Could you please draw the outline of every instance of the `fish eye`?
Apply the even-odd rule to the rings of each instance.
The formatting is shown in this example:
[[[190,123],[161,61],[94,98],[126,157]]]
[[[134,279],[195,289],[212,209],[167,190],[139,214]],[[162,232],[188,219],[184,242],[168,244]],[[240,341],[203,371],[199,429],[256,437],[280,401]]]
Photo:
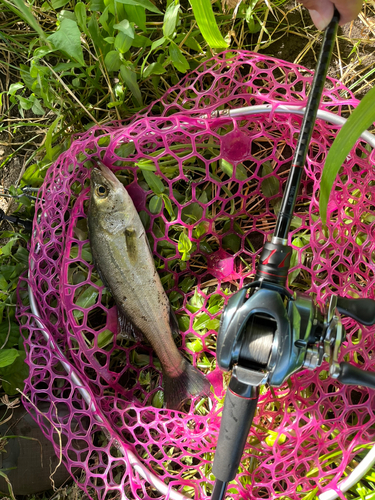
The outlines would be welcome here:
[[[105,186],[101,185],[96,188],[96,193],[98,197],[103,198],[107,196],[108,192],[107,188]]]

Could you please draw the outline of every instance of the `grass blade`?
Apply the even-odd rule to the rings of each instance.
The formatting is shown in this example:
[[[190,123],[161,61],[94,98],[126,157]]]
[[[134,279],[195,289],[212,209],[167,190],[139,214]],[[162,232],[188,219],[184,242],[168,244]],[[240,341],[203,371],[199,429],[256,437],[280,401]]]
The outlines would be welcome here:
[[[46,35],[34,16],[31,9],[29,4],[27,4],[22,0],[12,0],[12,2],[7,0],[0,0],[4,4],[14,13],[33,28],[39,35],[41,39],[45,42],[48,47],[51,48],[51,46],[47,39]]]
[[[340,168],[357,140],[364,131],[370,127],[375,120],[375,88],[372,88],[366,95],[354,111],[340,131],[333,143],[327,156],[322,175],[320,190],[320,199],[319,204],[320,216],[324,224],[326,223],[328,202],[333,185]]]
[[[197,23],[203,37],[211,48],[222,49],[227,48],[228,45],[223,38],[217,25],[210,0],[188,0],[191,6]]]

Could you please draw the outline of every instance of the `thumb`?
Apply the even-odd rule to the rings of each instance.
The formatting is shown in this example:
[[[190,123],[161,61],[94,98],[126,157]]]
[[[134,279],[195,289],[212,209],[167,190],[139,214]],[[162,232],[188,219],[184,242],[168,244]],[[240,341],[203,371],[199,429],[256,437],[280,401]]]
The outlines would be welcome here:
[[[324,0],[318,4],[316,9],[309,10],[311,18],[318,30],[323,30],[327,27],[331,20],[333,16],[334,12],[334,8],[333,4],[329,1]]]

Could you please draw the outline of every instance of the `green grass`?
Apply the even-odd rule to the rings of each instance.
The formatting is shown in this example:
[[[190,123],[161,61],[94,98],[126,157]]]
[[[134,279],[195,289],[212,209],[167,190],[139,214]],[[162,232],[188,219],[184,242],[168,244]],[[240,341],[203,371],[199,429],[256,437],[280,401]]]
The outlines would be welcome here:
[[[60,154],[70,146],[72,134],[89,129],[92,125],[129,117],[161,96],[184,75],[226,45],[234,49],[267,50],[275,41],[279,44],[292,35],[304,41],[300,51],[291,62],[304,63],[305,54],[317,53],[319,36],[314,28],[301,22],[301,7],[287,8],[284,0],[268,2],[243,1],[235,14],[233,2],[217,1],[212,4],[216,25],[213,24],[208,2],[187,1],[154,3],[149,0],[140,0],[132,5],[122,0],[93,0],[86,2],[63,0],[35,0],[26,4],[21,0],[0,0],[0,173],[15,167],[15,159],[21,159],[23,176],[13,187],[10,193],[20,196],[11,211],[22,211],[25,217],[33,217],[33,201],[24,196],[20,188],[26,185],[40,187],[47,170]],[[0,349],[0,378],[7,378],[1,389],[13,397],[25,376],[23,347],[15,317],[15,290],[20,274],[27,269],[27,236],[11,228],[0,233]],[[367,21],[373,14],[371,2],[366,2],[363,9],[364,29],[358,39],[341,33],[336,51],[338,76],[360,96],[372,86],[374,74],[366,47],[374,38],[372,24]],[[371,471],[347,496],[351,499],[375,497],[375,472]],[[57,492],[30,498],[71,499],[80,497],[81,493],[75,485],[65,487]],[[182,254],[188,260],[191,247],[182,232],[176,236]],[[164,195],[155,183],[153,206],[156,211]],[[352,52],[346,60],[342,59],[343,47],[349,45]],[[150,173],[145,175],[151,187],[155,180]],[[195,339],[190,340],[195,350],[201,348]],[[291,14],[296,14],[299,20],[291,20]],[[296,280],[298,270],[290,279]],[[231,168],[224,164],[221,169]]]

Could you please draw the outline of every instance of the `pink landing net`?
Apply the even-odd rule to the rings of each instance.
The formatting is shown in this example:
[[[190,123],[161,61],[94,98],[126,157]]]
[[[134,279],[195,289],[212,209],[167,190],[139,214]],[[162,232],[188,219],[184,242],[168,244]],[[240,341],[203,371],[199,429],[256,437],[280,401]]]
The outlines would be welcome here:
[[[130,449],[140,462],[173,489],[200,499],[210,498],[213,481],[211,466],[220,424],[220,413],[227,380],[215,366],[215,341],[222,304],[228,295],[252,279],[262,245],[273,230],[277,212],[301,123],[301,117],[275,113],[280,102],[304,106],[311,81],[311,72],[297,65],[249,52],[227,52],[206,61],[131,122],[95,127],[77,138],[48,171],[36,205],[35,231],[30,245],[33,268],[27,281],[33,292],[40,315],[39,326],[29,307],[20,302],[26,294],[26,281],[19,283],[20,311],[30,373],[25,390],[31,399],[24,402],[80,486],[90,497],[143,499],[164,497],[129,464],[119,448]],[[280,389],[264,387],[239,474],[228,491],[233,500],[287,497],[295,499],[310,491],[336,487],[351,459],[374,439],[374,395],[369,389],[346,387],[327,377],[325,363],[320,371],[299,373]],[[189,414],[161,409],[162,381],[160,366],[148,344],[131,342],[116,335],[116,307],[93,268],[85,223],[92,161],[98,158],[120,175],[147,227],[158,270],[180,323],[181,335],[176,341],[183,352],[206,374],[215,389],[210,402],[192,401]],[[317,120],[289,242],[295,247],[290,288],[315,294],[319,305],[333,292],[346,296],[374,298],[375,227],[373,150],[360,140],[342,168],[329,204],[330,222],[327,232],[323,230],[318,211],[319,182],[325,157],[339,127]],[[340,357],[373,371],[374,329],[360,326],[355,321],[344,319],[347,338]],[[322,108],[343,116],[358,103],[341,83],[328,78]],[[200,119],[200,115],[216,109],[232,108],[272,103],[274,112],[238,118]],[[165,188],[165,196],[155,195],[147,184],[145,170],[153,169]],[[193,244],[182,263],[182,231]],[[77,375],[92,404],[88,404],[75,384]],[[53,338],[53,346],[43,338],[42,329]]]

